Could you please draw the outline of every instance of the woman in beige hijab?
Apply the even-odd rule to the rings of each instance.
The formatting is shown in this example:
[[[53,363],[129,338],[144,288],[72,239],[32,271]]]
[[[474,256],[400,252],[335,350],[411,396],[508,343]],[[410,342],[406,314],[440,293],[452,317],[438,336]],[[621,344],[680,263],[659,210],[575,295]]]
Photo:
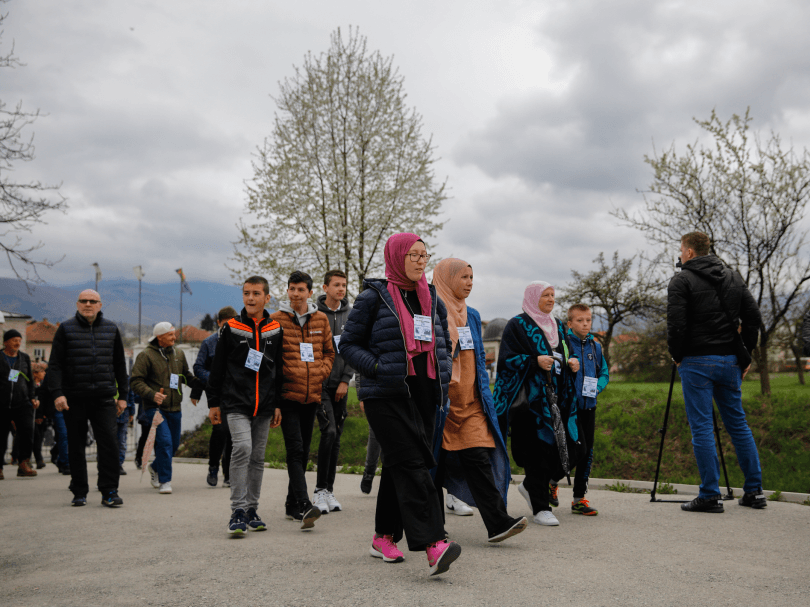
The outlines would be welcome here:
[[[467,306],[466,299],[472,290],[473,274],[471,266],[462,260],[450,258],[441,261],[434,270],[433,283],[447,310],[448,330],[451,342],[449,353],[452,359],[452,371],[449,389],[449,405],[442,410],[434,442],[434,457],[439,464],[435,476],[437,491],[441,494],[443,485],[453,495],[478,508],[488,532],[488,542],[500,542],[524,530],[527,525],[527,518],[511,518],[506,511],[506,500],[510,477],[509,459],[504,441],[499,429],[486,369],[480,317],[477,311]]]

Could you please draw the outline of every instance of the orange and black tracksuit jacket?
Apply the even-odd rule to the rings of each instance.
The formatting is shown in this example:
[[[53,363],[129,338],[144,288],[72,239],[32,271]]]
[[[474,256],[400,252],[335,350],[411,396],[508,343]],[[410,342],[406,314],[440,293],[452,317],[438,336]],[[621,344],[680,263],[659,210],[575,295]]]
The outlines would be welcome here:
[[[229,320],[222,328],[211,367],[208,384],[206,390],[209,408],[220,407],[222,413],[241,413],[251,417],[271,417],[279,405],[282,385],[282,343],[283,331],[279,323],[270,318],[268,312],[264,311],[262,320],[256,325],[243,308],[240,317]],[[246,365],[250,349],[258,352],[262,355],[257,372]]]

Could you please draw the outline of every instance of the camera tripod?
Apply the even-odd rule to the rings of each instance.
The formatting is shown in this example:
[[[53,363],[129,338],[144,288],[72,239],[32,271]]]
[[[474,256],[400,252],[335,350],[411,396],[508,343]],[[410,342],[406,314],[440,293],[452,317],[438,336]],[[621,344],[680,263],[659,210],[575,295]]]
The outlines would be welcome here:
[[[665,437],[668,424],[668,420],[677,367],[677,365],[673,362],[668,396],[663,425],[659,430],[661,434],[661,439],[654,482],[650,502],[686,503],[690,500],[668,500],[656,499],[656,491],[663,451]],[[716,414],[712,404],[712,411],[713,423],[720,460],[725,478],[728,493],[721,498],[724,500],[734,500],[733,491],[730,486],[729,480],[722,448]]]

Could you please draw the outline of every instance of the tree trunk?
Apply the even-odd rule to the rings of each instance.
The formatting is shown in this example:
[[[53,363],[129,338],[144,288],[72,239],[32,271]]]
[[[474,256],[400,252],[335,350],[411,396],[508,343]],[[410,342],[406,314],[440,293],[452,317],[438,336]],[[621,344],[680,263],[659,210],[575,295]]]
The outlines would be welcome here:
[[[794,355],[797,367],[798,379],[800,385],[805,385],[804,368],[804,362],[801,360],[802,350],[792,345],[791,349]]]
[[[767,336],[763,333],[761,342],[758,348],[759,351],[758,364],[760,376],[761,392],[764,395],[770,395],[771,391],[769,371],[768,346]]]

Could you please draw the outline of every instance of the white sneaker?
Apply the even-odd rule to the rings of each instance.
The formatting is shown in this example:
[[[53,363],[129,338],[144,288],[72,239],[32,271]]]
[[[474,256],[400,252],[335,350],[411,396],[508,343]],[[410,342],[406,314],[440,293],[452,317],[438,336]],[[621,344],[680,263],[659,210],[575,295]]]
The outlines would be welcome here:
[[[151,465],[148,465],[148,469],[150,474],[152,487],[158,489],[161,485],[160,481],[159,483],[158,473],[153,469]]]
[[[335,497],[332,492],[326,491],[326,501],[330,512],[333,511],[342,511],[342,506]]]
[[[463,501],[448,493],[445,501],[447,510],[452,513],[461,516],[473,516],[473,509]]]
[[[322,514],[326,514],[330,511],[330,507],[327,500],[328,491],[325,489],[315,490],[313,497],[312,503],[314,507],[318,508]]]
[[[533,520],[535,523],[546,526],[559,526],[559,522],[558,520],[551,511],[543,510],[534,515]]]
[[[530,512],[533,512],[533,508],[528,490],[525,487],[523,481],[518,487],[519,493],[523,496],[527,503],[529,508]]]
[[[165,482],[167,483],[160,483],[159,486],[159,493],[162,494],[171,494],[172,492],[172,488],[170,482]]]

